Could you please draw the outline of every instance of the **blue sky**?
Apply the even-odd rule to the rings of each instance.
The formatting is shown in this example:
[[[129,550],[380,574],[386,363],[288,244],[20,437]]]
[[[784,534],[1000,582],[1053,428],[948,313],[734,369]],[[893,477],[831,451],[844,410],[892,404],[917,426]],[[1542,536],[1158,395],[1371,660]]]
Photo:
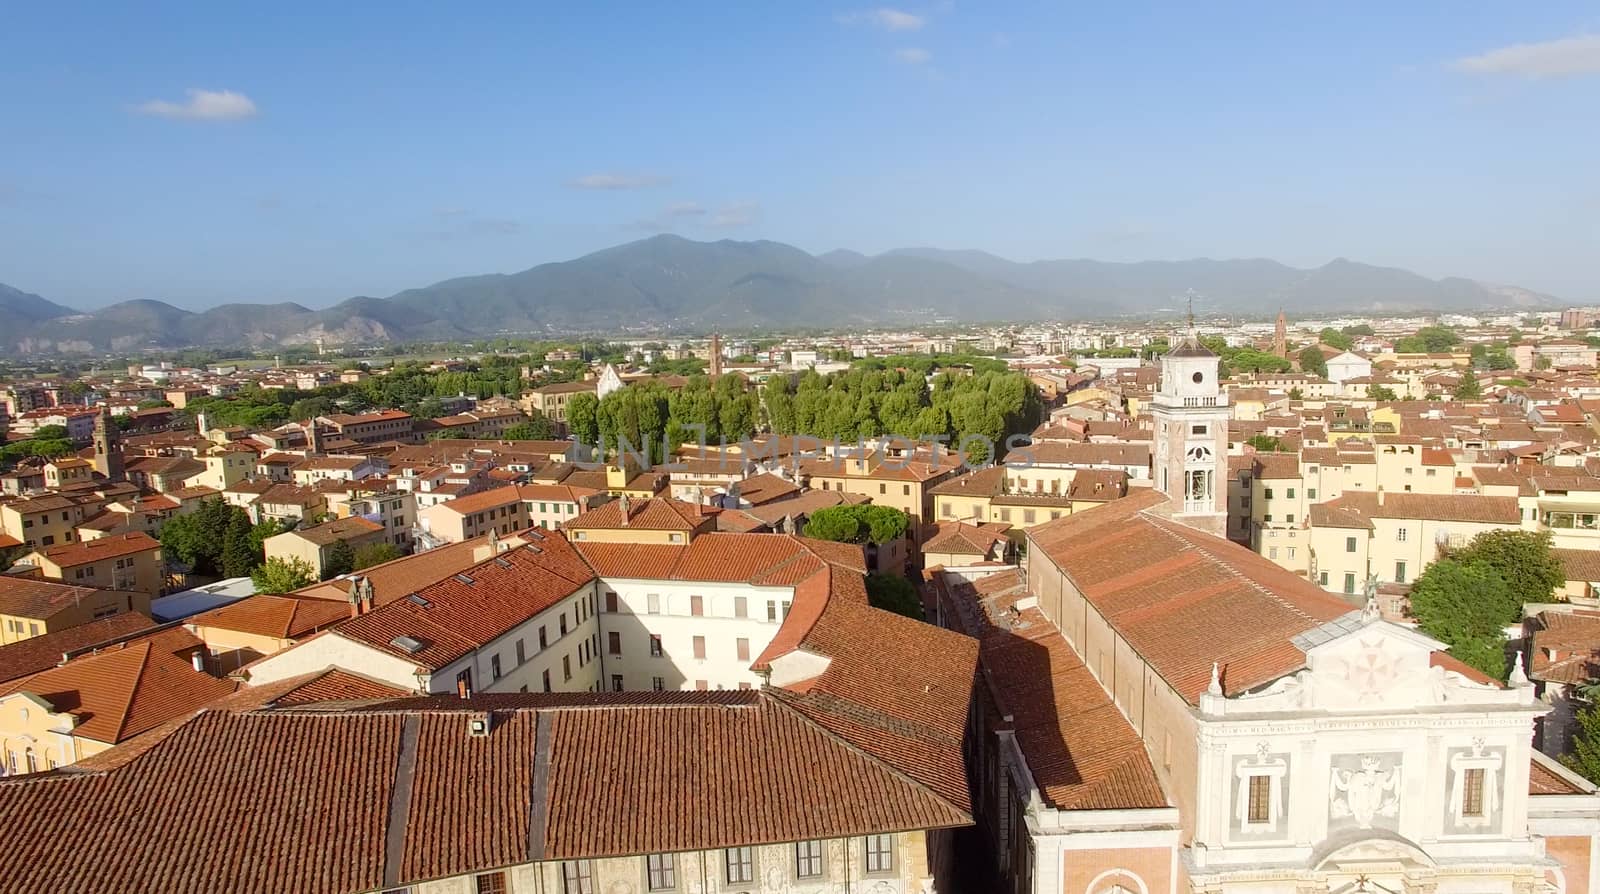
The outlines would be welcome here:
[[[667,230],[693,238],[776,239],[818,252],[842,246],[871,253],[906,244],[983,249],[1016,259],[1266,257],[1308,267],[1339,257],[1522,285],[1578,301],[1600,301],[1600,14],[1592,3],[1106,4],[956,2],[922,5],[786,3],[472,4],[415,3],[123,5],[21,4],[8,9],[0,65],[0,281],[81,308],[144,296],[194,308],[227,301],[296,300],[316,307],[358,294],[381,295],[459,275],[518,270]]]

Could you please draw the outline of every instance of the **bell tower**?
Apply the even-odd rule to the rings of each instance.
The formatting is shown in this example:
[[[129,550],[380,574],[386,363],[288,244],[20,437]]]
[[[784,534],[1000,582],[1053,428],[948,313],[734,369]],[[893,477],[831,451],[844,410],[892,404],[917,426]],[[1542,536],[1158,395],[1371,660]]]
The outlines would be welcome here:
[[[1174,517],[1188,525],[1223,538],[1227,531],[1227,429],[1231,414],[1227,397],[1219,383],[1220,357],[1197,340],[1191,317],[1189,333],[1182,343],[1162,357],[1161,385],[1151,404],[1155,424],[1153,468],[1156,489],[1166,494],[1171,500]]]
[[[104,479],[110,481],[121,481],[124,477],[124,464],[119,439],[120,431],[112,421],[108,406],[102,406],[95,420],[93,428],[94,469]]]

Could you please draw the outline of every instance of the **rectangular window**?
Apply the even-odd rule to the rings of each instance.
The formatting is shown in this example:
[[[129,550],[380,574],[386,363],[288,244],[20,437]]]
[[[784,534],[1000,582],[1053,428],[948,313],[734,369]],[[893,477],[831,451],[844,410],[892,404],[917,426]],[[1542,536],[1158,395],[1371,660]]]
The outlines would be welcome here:
[[[893,835],[869,835],[864,839],[866,873],[887,873],[893,870]]]
[[[704,610],[703,597],[698,595],[691,595],[691,615],[698,617],[704,615]]]
[[[1354,573],[1346,573],[1344,576],[1344,582],[1343,591],[1347,594],[1355,594],[1355,577]]]
[[[1278,547],[1269,547],[1268,554],[1268,558],[1274,560],[1278,558]]]
[[[728,883],[747,883],[753,881],[753,848],[747,847],[726,848],[724,853],[725,871],[725,878]]]
[[[693,658],[703,660],[706,658],[706,642],[704,636],[695,636],[693,639]]]
[[[802,841],[795,844],[796,863],[795,870],[797,878],[805,879],[810,878],[819,878],[822,874],[823,847],[821,841]]]
[[[1264,489],[1264,498],[1269,500],[1274,498],[1274,492],[1272,488],[1269,487]]]
[[[572,677],[570,662],[570,656],[563,656],[562,660],[563,674],[564,681],[570,681]]]
[[[497,654],[491,656],[491,674],[493,680],[499,680],[502,675],[502,671],[500,658]]]
[[[649,638],[649,655],[652,657],[662,657],[663,653],[663,649],[661,636],[657,634],[652,634]]]
[[[519,638],[516,642],[515,647],[515,651],[517,662],[519,666],[526,661],[525,644],[523,640]]]
[[[663,677],[655,676],[652,679],[652,690],[659,692],[665,690],[665,682]]]
[[[673,854],[652,854],[647,856],[647,889],[651,891],[661,891],[670,890],[676,887],[675,874],[675,863]]]
[[[1287,558],[1291,560],[1296,558],[1296,547],[1287,547]]]
[[[562,866],[563,894],[593,894],[592,871],[592,863],[588,860],[578,860],[574,861],[563,861]]]
[[[1292,513],[1287,514],[1285,519],[1286,523],[1291,524],[1295,523],[1295,515],[1296,514]]]
[[[647,594],[647,614],[661,614],[660,599],[659,594]]]
[[[1198,436],[1206,436],[1208,433],[1208,426],[1204,424],[1195,424],[1191,426],[1191,435]]]
[[[909,484],[903,486],[903,496],[910,496],[911,492],[911,489]]]
[[[563,612],[559,619],[559,628],[561,636],[565,636],[568,632],[568,627],[566,615]]]
[[[1310,500],[1317,500],[1317,488],[1307,488],[1307,498]]]
[[[504,894],[508,891],[504,872],[478,874],[474,880],[476,894]]]
[[[1329,574],[1325,571],[1319,572],[1319,584],[1325,587],[1328,585],[1329,579]]]
[[[620,632],[608,632],[608,640],[609,654],[619,656],[622,654]]]
[[[608,591],[605,598],[606,611],[610,613],[616,613],[618,610],[618,597],[616,593]]]
[[[1347,537],[1345,547],[1347,553],[1353,553],[1357,551],[1357,538],[1353,537]]]
[[[1398,542],[1406,542],[1407,538],[1407,530],[1404,526],[1397,529],[1396,538]]]
[[[611,679],[612,681],[612,690],[616,692],[620,692],[624,691],[624,679],[623,675],[617,674],[613,674]]]
[[[1292,486],[1286,489],[1286,495],[1288,499],[1295,499],[1295,490]]]
[[[748,611],[747,603],[748,603],[747,597],[742,596],[734,597],[734,616],[741,619],[746,618]]]
[[[550,672],[548,669],[542,672],[542,681],[543,691],[547,693],[552,692],[551,677]]]
[[[1407,577],[1407,563],[1404,561],[1396,561],[1394,580],[1397,583],[1406,583]]]
[[[886,488],[886,484],[880,483],[879,488],[880,495],[885,495],[887,492]]]
[[[1248,779],[1248,812],[1247,823],[1252,824],[1267,824],[1270,820],[1271,777],[1266,775],[1250,775]]]
[[[767,610],[767,622],[775,622],[777,619],[777,607],[775,601],[770,600],[766,602]]]
[[[1485,770],[1481,768],[1469,768],[1464,771],[1461,814],[1466,817],[1485,817],[1484,788],[1484,780]]]
[[[1033,524],[1036,520],[1036,512],[1032,509],[1023,509],[1023,520],[1025,524]]]
[[[736,651],[738,660],[742,661],[746,661],[750,660],[750,641],[746,638],[738,638],[736,641]]]
[[[547,648],[547,631],[545,627],[541,626],[538,632],[538,639],[540,650]]]

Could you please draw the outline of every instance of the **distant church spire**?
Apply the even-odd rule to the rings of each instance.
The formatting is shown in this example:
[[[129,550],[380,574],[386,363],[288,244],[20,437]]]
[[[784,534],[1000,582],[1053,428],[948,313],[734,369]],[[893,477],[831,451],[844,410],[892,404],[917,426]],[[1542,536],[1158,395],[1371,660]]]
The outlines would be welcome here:
[[[1286,318],[1283,310],[1281,307],[1276,322],[1273,344],[1273,354],[1280,358],[1287,358],[1288,354],[1286,334]]]
[[[709,376],[713,381],[721,376],[723,369],[722,347],[719,333],[713,333],[710,344]]]

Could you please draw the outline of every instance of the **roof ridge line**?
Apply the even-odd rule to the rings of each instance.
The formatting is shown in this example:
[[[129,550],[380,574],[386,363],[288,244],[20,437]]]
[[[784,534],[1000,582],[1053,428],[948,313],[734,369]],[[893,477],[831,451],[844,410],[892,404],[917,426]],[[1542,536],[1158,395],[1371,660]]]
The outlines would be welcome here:
[[[789,703],[788,699],[800,699],[804,697],[778,687],[763,687],[762,692],[771,696],[774,703],[795,716],[801,721],[843,747],[875,765],[883,768],[898,779],[970,820],[973,813],[972,807],[962,808],[954,805],[943,795],[888,761],[873,754],[841,734],[830,729],[801,710],[796,705]]]
[[[144,682],[145,672],[148,668],[151,656],[152,643],[148,638],[120,651],[130,653],[133,649],[142,648],[143,653],[138,662],[138,671],[134,676],[128,691],[128,697],[121,707],[121,715],[116,726],[116,735],[120,741],[127,726],[132,707]],[[107,657],[119,653],[107,653]]]

